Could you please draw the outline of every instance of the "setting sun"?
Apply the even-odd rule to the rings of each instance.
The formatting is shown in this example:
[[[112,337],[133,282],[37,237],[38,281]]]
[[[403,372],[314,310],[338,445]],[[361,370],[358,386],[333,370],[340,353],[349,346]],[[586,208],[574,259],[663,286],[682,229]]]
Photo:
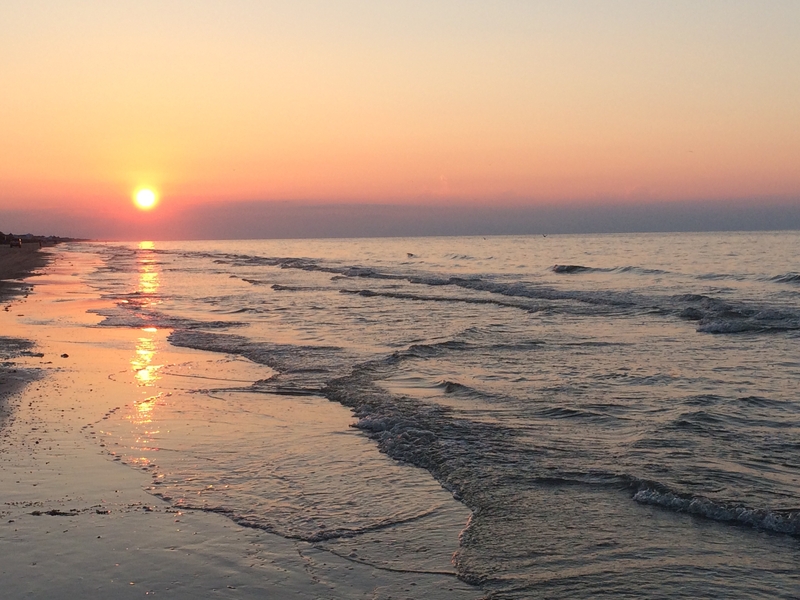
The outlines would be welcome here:
[[[143,210],[148,210],[154,207],[157,201],[157,197],[154,191],[150,189],[145,188],[137,191],[134,195],[134,202],[137,207]]]

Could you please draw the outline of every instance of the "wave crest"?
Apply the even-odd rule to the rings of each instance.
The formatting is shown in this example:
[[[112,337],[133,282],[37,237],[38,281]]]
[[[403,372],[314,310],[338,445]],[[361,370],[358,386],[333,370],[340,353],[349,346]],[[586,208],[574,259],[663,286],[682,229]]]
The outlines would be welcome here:
[[[779,283],[783,283],[800,284],[800,273],[790,272],[785,274],[775,276],[769,279],[771,281]]]
[[[686,513],[721,522],[734,523],[764,530],[796,536],[800,535],[800,511],[774,511],[754,508],[739,504],[728,504],[712,500],[703,496],[685,495],[669,491],[661,491],[645,487],[634,494],[633,499],[642,504],[653,505],[677,512]]]

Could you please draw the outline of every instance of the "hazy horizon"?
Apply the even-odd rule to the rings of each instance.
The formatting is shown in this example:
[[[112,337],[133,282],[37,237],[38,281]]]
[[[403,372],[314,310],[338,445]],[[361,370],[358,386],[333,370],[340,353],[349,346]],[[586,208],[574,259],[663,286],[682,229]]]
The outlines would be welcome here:
[[[83,215],[58,210],[0,211],[0,231],[115,241],[156,240],[272,239],[389,237],[583,234],[800,230],[800,206],[791,203],[693,202],[646,204],[585,204],[529,206],[348,204],[314,204],[290,202],[220,202],[187,208],[165,208],[159,213],[134,214],[129,220],[96,217],[87,223]]]

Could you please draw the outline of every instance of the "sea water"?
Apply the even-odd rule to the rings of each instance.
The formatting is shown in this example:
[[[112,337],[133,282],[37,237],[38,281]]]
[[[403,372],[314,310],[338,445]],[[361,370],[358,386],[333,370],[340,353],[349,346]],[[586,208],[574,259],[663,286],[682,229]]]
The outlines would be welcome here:
[[[179,506],[222,513],[240,524],[315,543],[327,551],[404,572],[442,571],[437,532],[463,530],[450,541],[456,575],[495,598],[699,598],[795,598],[800,596],[800,392],[800,233],[746,233],[73,244],[60,251],[97,254],[100,267],[81,276],[108,302],[98,326],[135,328],[143,331],[133,364],[142,385],[165,374],[154,355],[157,342],[200,350],[219,358],[218,370],[172,369],[196,386],[190,404],[176,406],[160,394],[131,410],[112,409],[102,431],[115,459],[153,472],[152,492]],[[325,415],[347,409],[345,421]],[[162,427],[151,426],[160,410]]]

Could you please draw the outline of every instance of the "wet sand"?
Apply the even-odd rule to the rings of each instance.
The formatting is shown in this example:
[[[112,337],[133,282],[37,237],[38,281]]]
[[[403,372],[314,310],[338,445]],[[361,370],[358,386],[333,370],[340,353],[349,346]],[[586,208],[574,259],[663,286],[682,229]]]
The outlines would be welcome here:
[[[101,319],[86,310],[104,306],[75,274],[91,264],[73,265],[62,258],[47,266],[47,274],[36,279],[35,293],[13,300],[10,311],[0,311],[0,331],[11,338],[36,340],[36,345],[13,360],[17,373],[29,373],[30,385],[15,388],[7,407],[12,415],[0,431],[0,589],[7,598],[73,598],[287,598],[364,599],[480,598],[480,592],[456,579],[447,553],[458,530],[453,527],[431,534],[430,544],[442,548],[426,573],[405,571],[390,561],[367,563],[346,546],[338,548],[280,537],[261,530],[242,527],[220,514],[179,508],[157,496],[158,474],[151,461],[138,464],[118,448],[109,432],[109,422],[122,415],[145,429],[165,425],[148,421],[142,405],[156,394],[187,406],[197,404],[186,369],[196,374],[217,369],[219,357],[193,350],[172,348],[166,341],[167,331],[148,332],[158,349],[157,364],[166,374],[155,387],[142,386],[131,366],[142,331],[120,328],[90,327]],[[351,417],[346,409],[320,398],[314,413],[345,426]],[[247,365],[232,362],[227,377],[246,378]],[[454,509],[462,524],[468,513],[460,504]],[[69,259],[86,262],[94,259],[87,254]],[[304,444],[299,431],[295,444]]]
[[[15,298],[25,296],[31,290],[31,284],[22,280],[34,271],[45,266],[49,260],[50,254],[41,251],[38,244],[23,244],[22,248],[11,248],[6,244],[0,244],[0,304],[5,312],[11,311],[14,305]],[[7,404],[7,400],[19,391],[36,376],[36,372],[25,369],[17,368],[12,361],[23,352],[29,351],[30,343],[25,340],[5,337],[6,332],[0,328],[0,429],[13,411]]]
[[[38,244],[23,244],[22,248],[11,248],[6,244],[0,244],[0,301],[4,300],[27,287],[18,280],[27,276],[33,271],[46,265],[50,256],[45,252],[41,252]]]

